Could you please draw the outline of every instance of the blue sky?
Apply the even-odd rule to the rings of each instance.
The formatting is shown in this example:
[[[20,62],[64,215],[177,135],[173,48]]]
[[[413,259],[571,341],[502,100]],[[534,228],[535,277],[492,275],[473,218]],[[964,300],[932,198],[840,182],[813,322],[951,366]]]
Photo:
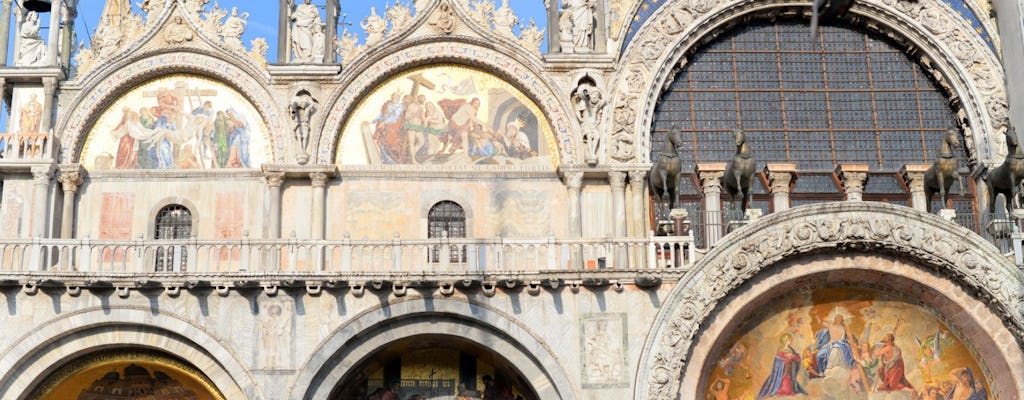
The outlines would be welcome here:
[[[249,12],[247,29],[242,41],[247,44],[256,37],[264,37],[270,46],[267,57],[276,62],[278,7],[278,0],[211,0],[207,7],[211,7],[216,3],[222,8],[238,7],[240,12]],[[377,14],[382,16],[386,7],[395,4],[395,0],[341,0],[341,10],[346,28],[359,34],[361,41],[366,35],[358,23],[370,14],[370,7],[376,7]],[[79,41],[87,41],[86,26],[90,34],[95,30],[100,18],[106,0],[79,0],[79,15],[75,23]],[[509,4],[515,11],[521,22],[527,25],[531,17],[542,30],[546,27],[546,19],[544,9],[544,0],[509,0]],[[323,7],[325,0],[314,0],[313,3]],[[412,7],[412,0],[400,0],[400,2]],[[141,0],[131,0],[136,10]],[[496,7],[501,7],[501,0],[495,0]],[[344,27],[339,27],[338,32],[342,31]]]

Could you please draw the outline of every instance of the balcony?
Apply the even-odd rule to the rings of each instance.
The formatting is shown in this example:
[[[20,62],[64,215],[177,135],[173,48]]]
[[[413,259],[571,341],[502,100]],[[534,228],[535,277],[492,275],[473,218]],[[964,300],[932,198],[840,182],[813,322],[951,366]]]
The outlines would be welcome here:
[[[43,161],[51,159],[53,153],[51,135],[46,133],[34,134],[10,133],[0,133],[0,163],[22,162]]]

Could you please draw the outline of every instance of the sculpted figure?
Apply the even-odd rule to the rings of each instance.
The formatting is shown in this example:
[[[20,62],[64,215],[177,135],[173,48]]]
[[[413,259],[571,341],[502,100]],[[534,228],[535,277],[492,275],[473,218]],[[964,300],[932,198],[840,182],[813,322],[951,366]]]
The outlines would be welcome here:
[[[316,62],[315,55],[318,51],[322,54],[323,41],[322,38],[321,18],[318,10],[315,5],[311,4],[311,0],[304,0],[303,4],[296,5],[291,15],[291,19],[293,23],[290,37],[292,46],[293,61],[303,63]],[[321,40],[319,41],[315,40],[320,32]]]
[[[40,35],[40,23],[38,14],[34,11],[29,11],[25,16],[21,23],[19,32],[20,44],[16,65],[21,66],[36,66],[45,63],[46,46]]]
[[[995,214],[1017,207],[1010,204],[1017,201],[1017,196],[1020,192],[1019,186],[1024,176],[1024,153],[1019,146],[1015,128],[1011,127],[1004,133],[1008,151],[1004,161],[1001,165],[988,173],[985,178],[989,196],[988,207],[988,212]],[[1007,210],[996,210],[995,205],[997,194],[1004,194]]]
[[[368,46],[383,40],[386,28],[386,21],[376,13],[375,7],[370,8],[371,15],[362,21],[360,25],[365,30],[367,35],[366,42]]]
[[[310,132],[310,122],[312,115],[316,113],[318,103],[307,90],[300,90],[292,99],[288,107],[291,116],[295,125],[294,130],[295,138],[299,148],[298,155],[300,164],[304,164],[308,159],[308,147]]]
[[[756,160],[750,150],[745,137],[745,133],[741,130],[737,129],[733,131],[736,148],[736,152],[732,161],[728,162],[723,178],[723,187],[730,198],[730,200],[735,209],[735,196],[740,195],[741,200],[740,211],[747,209],[751,195],[751,188],[753,176],[755,169]]]
[[[601,133],[598,125],[603,110],[606,103],[600,90],[590,80],[583,80],[571,95],[571,99],[574,105],[576,116],[580,123],[582,131],[583,139],[587,146],[586,162],[590,165],[596,165],[598,161],[598,152],[600,145],[600,137]]]
[[[494,26],[495,32],[501,35],[509,37],[514,36],[512,29],[516,25],[518,24],[518,19],[508,4],[508,0],[503,0],[502,6],[493,13],[491,20]]]
[[[244,46],[241,40],[242,35],[246,29],[248,13],[243,13],[240,17],[237,7],[233,7],[231,15],[225,20],[223,25],[220,29],[220,34],[225,45],[230,49],[238,51],[244,51]]]
[[[575,52],[588,52],[594,50],[594,45],[595,9],[596,5],[594,0],[573,0],[564,2],[564,7],[571,12],[571,30],[572,44]]]
[[[959,140],[957,130],[951,129],[946,132],[942,142],[940,152],[933,164],[925,173],[924,178],[924,185],[926,201],[926,210],[931,213],[931,200],[935,193],[939,193],[943,209],[947,206],[948,194],[954,180],[960,182],[960,189],[962,194],[963,189],[959,174],[957,172],[958,166],[958,162],[953,151],[955,149],[960,149]]]
[[[663,149],[658,153],[659,157],[655,162],[649,173],[649,187],[651,195],[655,197],[655,211],[657,219],[666,219],[670,210],[674,208],[675,202],[678,197],[678,186],[679,176],[682,170],[682,165],[678,152],[684,143],[681,128],[668,134],[663,143]]]

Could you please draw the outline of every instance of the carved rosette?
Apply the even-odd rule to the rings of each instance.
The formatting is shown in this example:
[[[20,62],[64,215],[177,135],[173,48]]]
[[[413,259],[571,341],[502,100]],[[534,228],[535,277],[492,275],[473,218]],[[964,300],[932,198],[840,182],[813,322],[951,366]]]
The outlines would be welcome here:
[[[867,18],[873,20],[864,25],[893,37],[910,39],[907,46],[921,47],[921,63],[933,74],[940,74],[947,90],[962,99],[968,150],[978,160],[995,166],[1005,155],[1005,146],[1001,133],[1007,125],[1007,106],[1002,67],[997,56],[974,30],[969,21],[940,0],[903,1],[899,0],[862,0],[853,9],[854,18]],[[651,150],[649,129],[657,102],[664,87],[686,61],[682,56],[700,40],[722,26],[721,22],[765,9],[764,1],[747,0],[670,0],[656,10],[628,45],[623,54],[620,71],[612,86],[617,93],[612,107],[616,110],[642,103],[642,109],[637,109],[638,119],[616,118],[612,127],[612,158],[620,162],[646,161]],[[626,151],[614,154],[616,146],[624,148],[626,133],[632,134],[636,153],[628,159]],[[985,22],[990,32],[995,32],[989,23]]]
[[[1019,342],[1024,340],[1024,300],[1018,292],[1024,284],[1012,264],[989,243],[951,222],[908,208],[879,203],[857,203],[841,202],[802,207],[770,215],[727,236],[684,277],[665,303],[664,312],[657,319],[646,349],[647,359],[641,361],[641,384],[639,391],[645,390],[650,399],[676,399],[683,370],[697,331],[716,306],[738,287],[765,269],[785,259],[814,252],[855,248],[895,253],[929,267],[977,294],[998,315],[1003,316],[1004,323]]]

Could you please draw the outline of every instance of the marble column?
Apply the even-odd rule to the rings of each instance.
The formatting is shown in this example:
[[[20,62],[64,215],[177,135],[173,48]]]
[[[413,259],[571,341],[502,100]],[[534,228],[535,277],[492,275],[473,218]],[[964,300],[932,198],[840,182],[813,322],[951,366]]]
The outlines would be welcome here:
[[[11,16],[12,0],[0,0],[3,3],[0,3],[0,67],[7,66],[9,46],[8,48],[10,26]]]
[[[574,171],[563,173],[563,179],[568,189],[568,214],[569,224],[568,231],[570,238],[577,239],[582,237],[581,193],[582,187],[583,175],[583,171]],[[570,262],[571,268],[582,268],[582,251],[581,247],[573,246],[571,253],[572,260]]]
[[[44,166],[31,167],[31,172],[33,176],[33,183],[32,220],[30,233],[32,238],[41,238],[46,235],[47,215],[47,210],[50,205],[49,198],[49,185],[52,171],[52,167],[48,165]]]
[[[911,206],[915,209],[923,212],[927,212],[928,204],[929,199],[926,198],[924,186],[924,177],[925,173],[930,166],[929,164],[909,164],[903,166],[900,171],[901,176],[908,186],[911,197]]]
[[[545,0],[544,4],[547,11],[548,53],[557,53],[561,51],[560,33],[559,26],[559,13],[560,11],[559,0]]]
[[[635,237],[645,237],[646,233],[645,224],[647,220],[646,207],[647,203],[645,194],[646,186],[646,179],[648,171],[643,170],[628,171],[629,184],[631,196],[631,214],[629,217],[629,225],[632,230],[629,234]]]
[[[44,90],[42,111],[40,127],[40,133],[49,134],[52,132],[52,121],[54,113],[54,104],[57,82],[55,78],[45,77],[42,81]],[[43,155],[45,156],[49,155],[49,148],[53,145],[47,140],[47,148],[43,150]]]
[[[77,191],[83,181],[80,166],[77,164],[59,165],[58,176],[58,181],[62,184],[63,194],[61,228],[60,238],[65,239],[69,239],[73,237],[75,199]]]
[[[57,61],[58,49],[60,46],[60,39],[61,11],[63,7],[60,4],[59,0],[54,0],[54,2],[51,6],[47,47],[47,51],[46,66],[57,66]]]
[[[73,41],[74,25],[75,18],[77,17],[77,0],[65,0],[64,17],[63,25],[61,29],[60,50],[59,49],[60,61],[60,65],[66,68],[70,68],[70,63],[74,45]]]
[[[340,5],[338,0],[327,0],[326,11],[326,18],[324,52],[324,58],[323,63],[328,64],[334,64],[337,62],[335,40],[337,36],[337,28],[339,17]]]
[[[791,206],[789,195],[797,178],[796,172],[797,168],[796,164],[784,164],[768,163],[763,171],[768,178],[773,204],[772,208],[775,213],[789,209]]]
[[[608,174],[612,198],[613,230],[613,234],[615,238],[623,238],[627,236],[627,220],[625,202],[625,190],[627,173],[622,171],[609,171]],[[614,259],[613,266],[617,268],[628,267],[626,247],[616,247],[614,254]]]
[[[311,205],[312,209],[311,230],[310,238],[314,240],[321,240],[325,238],[325,188],[327,180],[327,174],[323,172],[314,172],[310,174],[312,190],[312,198]]]
[[[868,177],[869,166],[862,164],[846,164],[837,166],[836,173],[843,187],[844,193],[844,197],[846,201],[862,201],[864,188],[867,183]]]
[[[696,172],[701,182],[702,193],[704,197],[704,214],[705,246],[709,248],[715,244],[722,236],[724,219],[722,214],[721,203],[721,180],[724,174],[726,163],[709,163],[707,164],[698,164]]]
[[[270,239],[281,239],[281,202],[282,200],[281,189],[285,176],[285,172],[265,172],[265,178],[268,186],[270,206],[269,209],[270,214],[269,229],[269,233]]]

